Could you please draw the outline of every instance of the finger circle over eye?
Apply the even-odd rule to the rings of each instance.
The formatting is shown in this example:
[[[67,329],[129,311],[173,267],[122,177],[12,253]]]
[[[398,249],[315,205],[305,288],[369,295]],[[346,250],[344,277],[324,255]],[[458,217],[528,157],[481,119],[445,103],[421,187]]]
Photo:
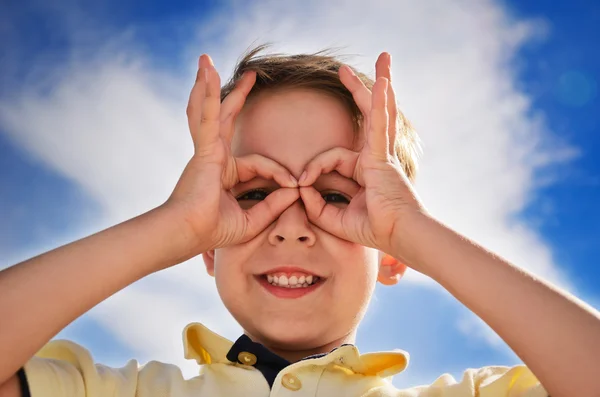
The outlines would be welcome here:
[[[258,154],[252,154],[236,158],[235,160],[239,182],[247,182],[257,177],[261,177],[267,179],[271,179],[278,183],[282,187],[297,187],[297,183],[289,171],[276,161]]]
[[[327,204],[318,191],[311,186],[299,188],[301,198],[305,205],[307,215],[310,221],[324,230],[329,232],[342,239],[347,239],[343,226],[342,220],[345,209],[338,208],[333,205]]]
[[[243,242],[253,238],[263,230],[270,224],[287,208],[300,198],[299,189],[281,188],[268,195],[265,200],[260,202],[251,208],[246,210],[247,224],[248,225]]]
[[[358,153],[349,149],[340,147],[334,148],[319,154],[309,162],[305,168],[305,176],[299,185],[304,186],[310,186],[318,179],[320,175],[336,171],[343,176],[351,179],[355,179],[355,171],[358,157]],[[360,184],[360,180],[356,182]]]

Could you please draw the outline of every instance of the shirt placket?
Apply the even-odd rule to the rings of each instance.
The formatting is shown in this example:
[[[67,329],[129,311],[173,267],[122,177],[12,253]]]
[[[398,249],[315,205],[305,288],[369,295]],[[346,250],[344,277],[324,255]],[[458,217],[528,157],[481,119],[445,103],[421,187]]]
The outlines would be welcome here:
[[[319,382],[325,368],[312,366],[311,370],[307,370],[308,363],[300,362],[287,367],[278,374],[274,382],[271,390],[270,397],[313,397],[317,396]]]

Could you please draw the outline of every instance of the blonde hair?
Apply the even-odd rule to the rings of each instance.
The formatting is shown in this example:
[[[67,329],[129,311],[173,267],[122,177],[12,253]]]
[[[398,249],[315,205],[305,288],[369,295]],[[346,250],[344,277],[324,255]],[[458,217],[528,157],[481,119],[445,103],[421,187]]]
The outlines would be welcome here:
[[[350,92],[339,79],[338,69],[345,64],[336,56],[329,54],[329,49],[310,54],[298,54],[294,55],[276,54],[257,55],[262,51],[268,48],[271,44],[261,44],[247,51],[238,62],[230,79],[221,89],[221,102],[229,94],[246,71],[255,71],[257,75],[256,82],[248,96],[248,101],[259,93],[269,90],[277,90],[289,88],[303,88],[316,90],[332,96],[339,99],[348,110],[354,125],[356,133],[362,129],[363,117]],[[398,158],[403,169],[409,179],[414,182],[416,176],[418,155],[421,151],[418,135],[402,112],[398,110],[397,126],[398,130],[395,146]],[[362,73],[352,68],[356,75],[360,78],[367,88],[371,90],[374,84],[374,80]]]

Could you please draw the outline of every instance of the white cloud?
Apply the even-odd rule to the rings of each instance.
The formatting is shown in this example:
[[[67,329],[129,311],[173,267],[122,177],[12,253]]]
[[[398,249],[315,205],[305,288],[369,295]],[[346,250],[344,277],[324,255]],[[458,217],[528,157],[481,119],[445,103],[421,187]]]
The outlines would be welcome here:
[[[516,88],[512,59],[521,44],[545,29],[544,25],[512,20],[506,10],[492,1],[371,1],[368,6],[359,0],[283,2],[263,0],[250,3],[233,1],[227,9],[199,28],[197,38],[190,42],[184,58],[189,60],[190,68],[186,76],[171,76],[152,67],[151,61],[120,36],[87,59],[74,54],[69,64],[53,74],[54,88],[44,95],[31,86],[0,102],[0,119],[14,140],[91,193],[107,210],[103,226],[135,216],[165,201],[192,152],[185,116],[185,107],[199,51],[211,53],[224,79],[230,73],[237,58],[254,41],[276,41],[275,50],[290,52],[315,51],[330,46],[348,46],[344,53],[363,55],[350,60],[355,66],[374,74],[374,62],[380,51],[389,51],[393,57],[393,79],[402,108],[419,130],[426,149],[416,187],[428,208],[443,221],[505,257],[572,291],[566,276],[552,258],[551,249],[534,230],[513,215],[527,205],[537,185],[536,169],[556,159],[569,159],[575,151],[553,141],[539,116],[531,113],[529,99]],[[177,363],[190,375],[195,372],[168,343],[186,322],[200,320],[215,328],[224,323],[221,331],[233,339],[238,331],[220,303],[212,282],[201,270],[197,260],[141,281],[111,298],[89,313],[146,357]],[[459,330],[497,345],[493,332],[470,313],[457,320]],[[440,288],[413,272],[406,279],[434,288]],[[158,284],[172,286],[172,290],[155,292]]]

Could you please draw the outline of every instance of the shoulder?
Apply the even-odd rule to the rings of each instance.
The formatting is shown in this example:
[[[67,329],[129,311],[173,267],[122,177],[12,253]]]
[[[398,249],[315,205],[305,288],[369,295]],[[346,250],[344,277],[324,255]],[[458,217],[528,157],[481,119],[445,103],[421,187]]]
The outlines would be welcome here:
[[[29,391],[32,396],[53,396],[52,392],[56,390],[57,395],[87,396],[91,397],[108,395],[127,396],[136,396],[140,395],[149,396],[161,395],[158,391],[167,391],[174,386],[185,382],[180,368],[174,365],[155,361],[151,361],[144,365],[140,365],[136,360],[129,360],[123,367],[111,367],[95,362],[89,350],[79,344],[66,340],[54,340],[45,345],[38,353],[25,364],[23,371]],[[143,394],[143,390],[154,390]]]

